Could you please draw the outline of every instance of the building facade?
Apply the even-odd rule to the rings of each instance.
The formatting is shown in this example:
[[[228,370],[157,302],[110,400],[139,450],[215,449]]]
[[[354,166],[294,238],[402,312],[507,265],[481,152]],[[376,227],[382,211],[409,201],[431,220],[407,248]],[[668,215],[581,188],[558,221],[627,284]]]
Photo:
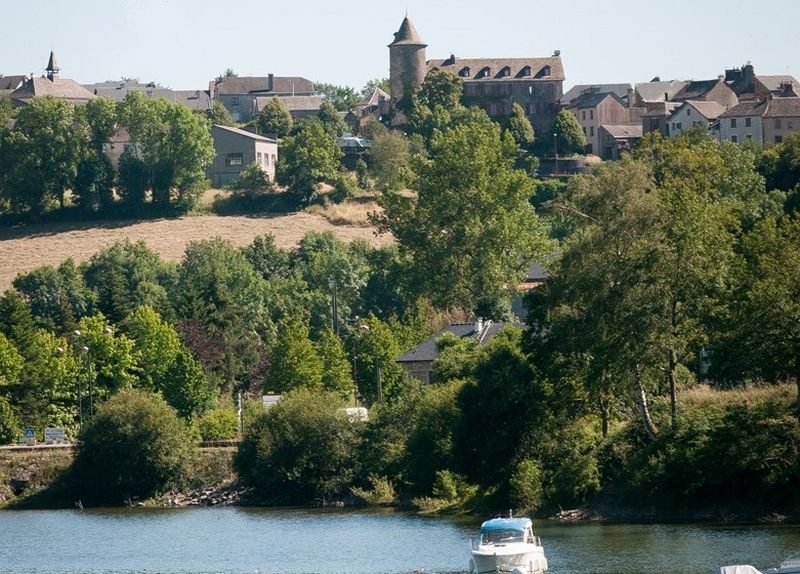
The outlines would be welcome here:
[[[274,97],[315,96],[313,82],[305,78],[299,77],[278,77],[270,74],[266,77],[224,77],[212,82],[209,89],[213,99],[217,100],[227,109],[234,121],[241,122],[246,122],[252,119],[256,105],[255,98]]]
[[[641,117],[644,110],[639,108],[629,108],[623,100],[614,92],[586,92],[574,100],[568,109],[573,113],[581,127],[586,138],[586,152],[590,154],[602,155],[602,148],[600,144],[600,126],[605,125],[632,125],[641,126]]]
[[[215,187],[222,187],[235,181],[243,169],[252,163],[256,163],[266,174],[270,181],[274,181],[278,154],[277,142],[272,139],[250,132],[236,128],[218,125],[214,125],[211,129],[211,133],[216,153],[214,160],[208,169],[208,175]]]

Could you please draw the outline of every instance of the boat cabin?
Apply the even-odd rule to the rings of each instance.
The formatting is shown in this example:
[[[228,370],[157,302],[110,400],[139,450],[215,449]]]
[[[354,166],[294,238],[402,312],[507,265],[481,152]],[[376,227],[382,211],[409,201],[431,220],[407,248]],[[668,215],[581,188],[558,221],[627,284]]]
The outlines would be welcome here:
[[[481,538],[480,543],[483,545],[490,544],[535,543],[531,520],[527,518],[496,518],[484,522],[481,526],[480,534]]]

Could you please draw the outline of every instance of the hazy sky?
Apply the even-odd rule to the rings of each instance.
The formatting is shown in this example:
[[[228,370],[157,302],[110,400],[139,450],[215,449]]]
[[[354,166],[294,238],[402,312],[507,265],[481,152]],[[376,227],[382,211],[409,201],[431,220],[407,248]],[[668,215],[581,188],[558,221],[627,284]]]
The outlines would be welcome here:
[[[231,0],[0,0],[0,19],[4,35],[0,52],[0,74],[42,73],[52,47],[64,76],[85,83],[134,77],[177,89],[206,89],[209,80],[230,67],[240,75],[298,75],[317,81],[351,85],[359,90],[368,79],[388,76],[388,46],[407,11],[427,46],[427,57],[505,57],[546,56],[560,48],[566,75],[565,89],[576,83],[646,82],[658,74],[662,79],[708,79],[752,60],[757,74],[800,74],[800,0],[774,0],[766,3],[737,0],[683,0],[624,2],[577,0],[562,2],[534,0],[409,0],[394,2]]]

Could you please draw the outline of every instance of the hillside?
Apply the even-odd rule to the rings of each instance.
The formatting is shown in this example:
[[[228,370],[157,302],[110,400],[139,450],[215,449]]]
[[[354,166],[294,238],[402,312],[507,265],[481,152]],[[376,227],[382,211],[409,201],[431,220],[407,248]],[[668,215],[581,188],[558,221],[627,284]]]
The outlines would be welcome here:
[[[388,242],[390,238],[376,236],[374,227],[333,224],[320,213],[297,212],[278,216],[230,216],[200,215],[177,218],[150,220],[122,220],[103,222],[67,223],[32,225],[0,229],[0,294],[8,289],[16,275],[43,265],[56,265],[71,256],[77,263],[87,260],[96,252],[118,241],[126,239],[133,241],[143,240],[166,260],[179,262],[188,242],[218,236],[230,240],[234,245],[241,246],[250,243],[255,236],[272,233],[280,247],[287,248],[294,246],[307,231],[331,231],[340,239],[349,241],[360,237],[376,245]]]

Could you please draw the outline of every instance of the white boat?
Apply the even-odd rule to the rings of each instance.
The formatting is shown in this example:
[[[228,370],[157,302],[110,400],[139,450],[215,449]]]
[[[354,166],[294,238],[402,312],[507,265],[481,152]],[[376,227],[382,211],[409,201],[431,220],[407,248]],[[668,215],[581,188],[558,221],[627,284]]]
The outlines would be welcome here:
[[[471,540],[470,574],[542,574],[547,571],[547,561],[539,537],[534,535],[531,519],[527,518],[496,518],[484,522],[481,526],[480,537]]]
[[[765,570],[763,574],[800,574],[800,558],[792,558],[781,563],[779,567]],[[733,565],[722,567],[718,569],[717,574],[762,574],[759,570],[750,565]]]

